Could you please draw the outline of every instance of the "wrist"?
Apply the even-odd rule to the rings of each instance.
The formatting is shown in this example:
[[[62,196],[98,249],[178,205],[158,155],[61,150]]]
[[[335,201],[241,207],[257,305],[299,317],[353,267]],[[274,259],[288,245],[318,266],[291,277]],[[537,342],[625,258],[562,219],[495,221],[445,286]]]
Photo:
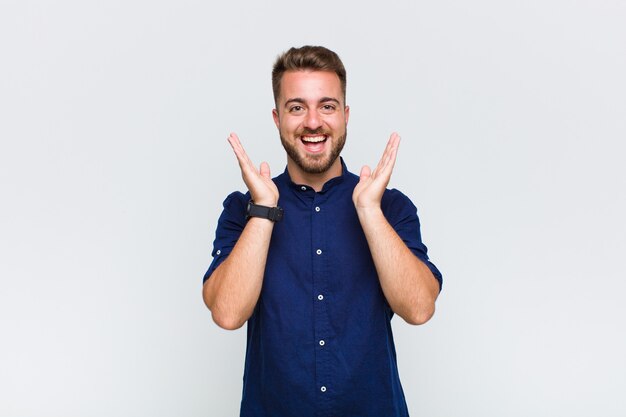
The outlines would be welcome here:
[[[269,220],[273,222],[279,222],[283,217],[283,209],[278,206],[268,206],[259,204],[251,199],[248,203],[246,210],[246,219],[255,218],[259,218]]]
[[[384,231],[384,227],[389,224],[381,208],[379,207],[370,207],[364,208],[357,209],[357,217],[365,234],[368,238],[378,236]]]
[[[263,197],[255,198],[255,197],[251,195],[251,200],[254,204],[269,207],[276,207],[278,203],[278,198],[276,197]]]
[[[384,215],[380,206],[373,206],[363,207],[355,206],[357,214],[360,218],[369,218],[384,217]]]
[[[251,200],[255,205],[269,207],[277,207],[277,201],[275,200],[261,200],[251,199]]]

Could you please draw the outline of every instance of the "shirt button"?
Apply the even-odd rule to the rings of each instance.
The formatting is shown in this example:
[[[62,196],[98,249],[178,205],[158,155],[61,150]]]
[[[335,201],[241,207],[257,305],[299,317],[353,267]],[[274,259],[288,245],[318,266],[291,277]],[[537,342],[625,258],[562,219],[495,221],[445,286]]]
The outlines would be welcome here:
[[[324,340],[320,340],[319,343],[320,346],[324,346],[325,345],[325,341]]]
[[[323,386],[320,388],[321,392],[326,392],[326,390],[327,390],[325,386]]]
[[[218,255],[222,254],[221,253],[221,250],[217,250],[216,253]]]
[[[321,249],[317,249],[316,252],[317,255],[321,255],[322,254],[322,250]]]
[[[304,191],[308,190],[307,189],[307,187],[305,186],[301,186],[301,190]]]
[[[320,294],[317,298],[319,299],[317,300],[321,300],[320,301],[324,299],[324,296]]]
[[[317,212],[321,212],[319,211],[321,210],[319,206],[317,207],[315,207],[315,211]]]

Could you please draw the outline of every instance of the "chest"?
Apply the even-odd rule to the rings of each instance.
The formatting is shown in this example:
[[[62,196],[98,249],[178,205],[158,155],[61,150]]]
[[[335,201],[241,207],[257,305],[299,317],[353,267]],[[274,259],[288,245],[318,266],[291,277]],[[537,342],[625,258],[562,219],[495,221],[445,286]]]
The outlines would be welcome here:
[[[285,205],[285,215],[282,222],[275,226],[267,259],[263,288],[261,296],[266,303],[289,305],[300,310],[313,303],[321,293],[331,298],[338,305],[352,305],[356,303],[369,302],[379,304],[381,296],[380,286],[368,245],[349,194],[330,198],[317,194],[313,198],[297,200]]]

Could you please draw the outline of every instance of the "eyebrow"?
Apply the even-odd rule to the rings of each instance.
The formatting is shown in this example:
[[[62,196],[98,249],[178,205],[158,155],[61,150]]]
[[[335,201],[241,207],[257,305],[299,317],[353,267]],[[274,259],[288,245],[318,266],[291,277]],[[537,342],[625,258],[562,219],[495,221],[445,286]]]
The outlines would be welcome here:
[[[318,102],[319,104],[324,103],[333,102],[337,104],[338,105],[340,105],[340,101],[335,98],[329,97],[322,97]],[[284,105],[286,108],[289,104],[293,103],[306,104],[305,100],[301,98],[298,97],[287,100]]]

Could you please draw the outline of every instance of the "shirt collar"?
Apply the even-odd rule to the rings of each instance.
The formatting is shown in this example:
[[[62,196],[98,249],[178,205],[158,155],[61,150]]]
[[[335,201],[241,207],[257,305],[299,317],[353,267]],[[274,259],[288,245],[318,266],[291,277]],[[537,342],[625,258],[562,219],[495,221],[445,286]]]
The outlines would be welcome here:
[[[347,176],[349,172],[345,163],[342,157],[340,157],[342,171],[341,175],[330,179],[324,184],[320,193],[323,193],[334,186],[343,182]],[[297,184],[293,182],[286,166],[284,173],[287,179],[287,183],[291,188],[298,189],[302,189],[302,187],[311,188],[308,184]]]

